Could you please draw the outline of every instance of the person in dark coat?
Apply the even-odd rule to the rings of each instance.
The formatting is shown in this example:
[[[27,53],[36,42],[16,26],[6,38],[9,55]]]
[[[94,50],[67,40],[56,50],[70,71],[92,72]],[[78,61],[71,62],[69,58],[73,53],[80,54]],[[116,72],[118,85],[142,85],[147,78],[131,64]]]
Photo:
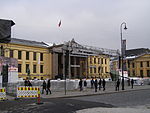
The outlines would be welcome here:
[[[44,79],[42,86],[42,94],[44,94],[44,89],[46,92],[46,83]]]
[[[101,85],[102,81],[100,77],[98,84],[99,86],[99,90],[101,90]]]
[[[134,80],[132,78],[131,81],[131,88],[133,89]]]
[[[82,85],[82,79],[80,79],[79,84],[80,91],[82,91],[83,90]]]
[[[116,85],[116,91],[119,91],[120,81],[118,78]]]
[[[47,92],[46,90],[48,96],[48,92],[51,94],[52,93],[50,87],[51,89],[51,85],[50,78],[47,82]]]
[[[102,82],[103,87],[103,91],[105,91],[105,86],[106,82],[104,78]]]
[[[128,86],[130,86],[130,79],[128,79],[127,82],[128,82]]]
[[[30,80],[28,80],[28,86],[31,87],[32,87],[32,82],[31,84]]]
[[[24,82],[25,87],[28,86],[28,81],[27,78]]]
[[[87,85],[86,79],[85,78],[84,83],[84,87],[86,91]]]
[[[97,92],[97,88],[98,84],[97,79],[95,79],[94,84],[95,88],[95,92]]]
[[[93,88],[94,82],[93,78],[92,77],[91,84],[91,88]]]

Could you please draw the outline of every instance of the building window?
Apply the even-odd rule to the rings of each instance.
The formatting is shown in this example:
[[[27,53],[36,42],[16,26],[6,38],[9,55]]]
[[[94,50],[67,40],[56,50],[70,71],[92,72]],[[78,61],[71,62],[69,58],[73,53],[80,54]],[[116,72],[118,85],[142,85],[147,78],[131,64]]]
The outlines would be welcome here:
[[[101,73],[105,72],[103,71],[103,67],[101,67]]]
[[[96,58],[94,58],[94,64],[96,64]]]
[[[130,68],[130,62],[128,60],[128,68]]]
[[[107,59],[105,59],[105,64],[107,64]]]
[[[94,73],[96,73],[96,67],[94,67]]]
[[[20,64],[18,64],[18,72],[21,73],[22,71],[22,65]]]
[[[140,62],[140,67],[143,67],[143,62]]]
[[[143,70],[140,70],[140,75],[143,79]]]
[[[136,67],[135,66],[133,62],[132,64],[132,68]]]
[[[133,70],[132,73],[133,76],[135,76],[135,70]]]
[[[41,81],[42,80],[45,78],[41,77]]]
[[[150,70],[147,70],[147,77],[150,77]]]
[[[107,71],[107,67],[105,67],[105,74]]]
[[[26,73],[28,73],[29,69],[29,64],[26,64]]]
[[[130,76],[130,70],[128,70],[128,76]]]
[[[40,65],[40,73],[43,73],[43,65]]]
[[[40,53],[40,61],[43,61],[43,53]]]
[[[100,58],[98,58],[98,64],[100,64]]]
[[[0,51],[0,56],[4,56],[4,50],[2,45],[1,44]]]
[[[33,65],[33,73],[36,73],[36,65]]]
[[[18,51],[18,59],[21,59],[22,57],[22,52],[20,51]]]
[[[36,60],[36,52],[33,52],[33,60]]]
[[[29,60],[29,52],[26,52],[26,60]]]
[[[92,58],[90,58],[90,64],[92,64]]]
[[[92,67],[90,67],[90,73],[92,73]]]
[[[13,50],[10,50],[10,57],[13,58]]]
[[[101,60],[101,64],[103,64],[103,57]]]
[[[147,67],[149,67],[149,61],[147,61]]]

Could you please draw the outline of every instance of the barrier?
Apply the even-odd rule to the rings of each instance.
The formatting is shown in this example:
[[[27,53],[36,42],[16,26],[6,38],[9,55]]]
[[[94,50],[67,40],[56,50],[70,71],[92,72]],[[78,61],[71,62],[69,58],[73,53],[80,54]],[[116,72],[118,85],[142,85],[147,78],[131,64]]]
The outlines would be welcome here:
[[[40,93],[39,95],[40,90],[39,87],[30,87],[21,86],[17,87],[17,98],[35,98],[39,97]]]
[[[6,89],[4,88],[0,88],[0,100],[6,100]]]

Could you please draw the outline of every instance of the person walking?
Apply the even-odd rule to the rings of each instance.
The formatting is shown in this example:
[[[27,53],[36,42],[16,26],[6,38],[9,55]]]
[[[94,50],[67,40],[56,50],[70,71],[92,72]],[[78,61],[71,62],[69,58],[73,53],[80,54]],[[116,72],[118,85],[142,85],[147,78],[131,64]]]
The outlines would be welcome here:
[[[103,91],[105,91],[105,88],[106,82],[104,78],[102,82],[103,87]]]
[[[84,83],[84,88],[86,91],[87,85],[86,79],[85,78]]]
[[[28,86],[28,81],[27,78],[24,82],[25,87]]]
[[[102,81],[100,77],[98,84],[99,86],[99,90],[101,90],[101,85]]]
[[[47,92],[46,90],[48,96],[48,91],[51,95],[52,93],[50,87],[51,89],[51,85],[50,78],[47,82]]]
[[[131,88],[133,89],[134,80],[132,78],[131,81]]]
[[[46,83],[44,79],[42,86],[42,94],[44,94],[44,89],[46,93]]]
[[[97,79],[95,79],[94,84],[95,88],[95,92],[97,92],[97,88],[98,84]]]
[[[127,83],[128,81],[128,86],[130,86],[130,78],[128,78]]]
[[[79,84],[80,91],[82,91],[83,90],[82,85],[82,79],[80,79]]]
[[[116,85],[116,91],[119,91],[120,81],[118,78]]]
[[[28,83],[27,83],[29,87],[32,87],[32,82],[31,84],[30,80],[28,80]]]
[[[91,88],[93,89],[94,82],[93,77],[91,81],[90,80],[91,84]]]

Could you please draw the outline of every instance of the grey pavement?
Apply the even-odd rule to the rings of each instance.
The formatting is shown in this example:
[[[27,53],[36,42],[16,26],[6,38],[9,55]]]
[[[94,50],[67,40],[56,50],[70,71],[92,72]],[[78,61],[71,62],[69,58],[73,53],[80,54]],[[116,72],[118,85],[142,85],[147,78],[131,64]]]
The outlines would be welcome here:
[[[83,91],[78,90],[80,89],[70,91],[66,91],[66,94],[65,92],[65,88],[64,91],[52,91],[52,94],[48,94],[47,96],[45,91],[44,93],[46,94],[41,94],[41,98],[63,98],[74,97],[83,96],[98,95],[106,94],[115,93],[119,93],[129,91],[142,90],[146,89],[150,89],[150,85],[143,85],[139,86],[134,86],[133,90],[132,88],[131,90],[131,86],[125,86],[125,90],[121,90],[121,86],[119,91],[115,91],[115,87],[111,86],[112,87],[106,87],[106,89],[107,90],[103,91],[102,87],[101,90],[97,90],[97,92],[95,92],[95,89],[88,88],[84,89],[83,90]],[[10,100],[15,99],[15,97],[13,96],[7,95],[7,99]]]
[[[150,113],[150,109],[142,108],[92,108],[88,109],[85,109],[77,111],[75,112],[78,113]]]
[[[120,89],[120,91],[115,91],[115,87],[112,86],[106,87],[106,89],[104,92],[102,88],[99,92],[99,89],[96,93],[94,89],[89,88],[85,89],[82,91],[79,90],[79,89],[71,91],[66,91],[66,95],[65,93],[65,89],[64,91],[52,91],[52,94],[46,95],[46,91],[45,94],[41,94],[41,98],[63,98],[78,97],[82,96],[99,95],[110,94],[115,93],[119,93],[133,91],[148,89],[150,89],[150,85],[144,85],[140,86],[134,86],[133,90],[132,88],[131,90],[131,86],[125,86],[125,90],[121,90],[121,86]],[[78,113],[150,113],[150,105],[142,105],[144,106],[128,107],[124,107],[108,108],[104,108],[100,107],[85,109],[79,110],[75,112]],[[11,100],[15,98],[16,97],[14,97],[7,95],[8,100]]]
[[[52,94],[46,95],[46,92],[45,94],[41,94],[41,97],[44,98],[61,98],[74,97],[83,96],[98,95],[113,93],[119,93],[127,91],[132,91],[139,90],[150,89],[150,85],[144,85],[140,86],[134,86],[133,90],[132,88],[131,90],[131,86],[127,86],[126,85],[125,90],[121,90],[121,86],[119,91],[115,91],[115,87],[106,87],[106,89],[107,90],[103,91],[102,87],[101,90],[97,90],[97,92],[95,92],[95,89],[87,88],[88,89],[83,89],[83,91],[79,91],[79,89],[71,91],[66,91],[66,95],[65,93],[65,89],[64,91],[54,92],[52,90]]]

